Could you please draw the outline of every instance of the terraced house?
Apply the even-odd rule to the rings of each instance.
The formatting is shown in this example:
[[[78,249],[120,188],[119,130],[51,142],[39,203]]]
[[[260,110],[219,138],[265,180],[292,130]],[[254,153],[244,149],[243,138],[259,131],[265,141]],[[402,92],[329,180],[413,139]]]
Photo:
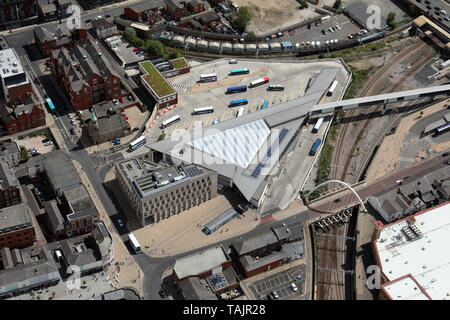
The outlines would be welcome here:
[[[120,77],[113,69],[109,62],[102,56],[100,48],[95,44],[93,39],[89,37],[78,42],[71,52],[64,48],[52,51],[50,56],[53,72],[56,77],[68,96],[75,110],[81,110],[89,108],[93,105],[102,101],[120,98],[121,93],[120,82]]]

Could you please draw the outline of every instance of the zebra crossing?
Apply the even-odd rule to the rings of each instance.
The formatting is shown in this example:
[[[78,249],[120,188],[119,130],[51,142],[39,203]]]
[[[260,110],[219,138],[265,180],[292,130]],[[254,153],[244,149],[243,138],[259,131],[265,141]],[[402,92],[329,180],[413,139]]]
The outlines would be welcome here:
[[[172,83],[172,85],[175,89],[176,88],[184,90],[184,92],[186,92],[188,88],[188,86],[181,84],[176,83]]]
[[[401,157],[401,161],[411,163],[411,164],[414,163],[415,159],[416,158],[411,157],[407,157],[403,156]]]

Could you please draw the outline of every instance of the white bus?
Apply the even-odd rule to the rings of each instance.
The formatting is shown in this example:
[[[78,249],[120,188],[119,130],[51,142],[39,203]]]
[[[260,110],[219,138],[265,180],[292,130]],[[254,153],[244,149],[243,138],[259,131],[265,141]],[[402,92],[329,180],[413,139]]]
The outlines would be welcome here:
[[[163,129],[181,120],[180,116],[178,115],[176,115],[162,122],[160,128]]]
[[[268,77],[264,77],[253,81],[251,81],[249,86],[250,88],[258,86],[269,82],[269,78]]]
[[[135,234],[129,233],[129,239],[132,246],[136,254],[137,253],[141,253],[141,247],[139,243],[134,235]]]
[[[319,129],[323,122],[324,118],[322,117],[320,118],[319,118],[312,130],[312,133],[317,133]]]
[[[239,117],[243,115],[245,108],[246,107],[240,107],[240,108],[238,112],[237,117]]]
[[[209,107],[195,108],[194,109],[192,114],[194,115],[197,115],[209,113],[213,113],[214,112],[214,108],[211,106],[207,106]]]
[[[200,77],[200,82],[212,82],[217,81],[217,77],[216,73],[213,73],[209,74],[201,74]]]
[[[268,89],[270,91],[282,91],[284,90],[284,86],[283,86],[279,84],[269,84]]]
[[[145,144],[146,144],[146,137],[144,136],[142,136],[138,138],[130,143],[129,149],[132,151],[137,149]]]
[[[333,82],[328,92],[327,91],[327,96],[332,96],[334,92],[337,87],[338,83],[339,82],[335,80],[334,82],[333,80]]]

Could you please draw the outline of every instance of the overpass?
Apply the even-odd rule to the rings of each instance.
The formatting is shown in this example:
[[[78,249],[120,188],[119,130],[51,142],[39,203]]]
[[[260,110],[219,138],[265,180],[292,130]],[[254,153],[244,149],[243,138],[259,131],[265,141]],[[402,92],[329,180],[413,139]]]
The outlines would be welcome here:
[[[450,85],[442,85],[440,86],[436,86],[417,89],[377,95],[364,97],[345,100],[330,102],[313,106],[310,110],[310,114],[313,115],[325,113],[337,112],[342,110],[346,110],[362,108],[367,108],[376,105],[383,105],[383,114],[386,110],[388,104],[414,100],[427,97],[430,97],[430,102],[432,102],[435,97],[441,95],[450,95]]]

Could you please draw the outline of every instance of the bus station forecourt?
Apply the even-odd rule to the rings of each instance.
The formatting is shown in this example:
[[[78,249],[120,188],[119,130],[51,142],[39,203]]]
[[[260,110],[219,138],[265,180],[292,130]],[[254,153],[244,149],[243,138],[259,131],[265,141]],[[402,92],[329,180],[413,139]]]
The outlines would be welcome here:
[[[341,96],[341,92],[348,78],[348,74],[339,60],[334,60],[315,62],[276,62],[269,60],[261,61],[238,59],[236,64],[230,64],[228,59],[222,59],[198,65],[192,68],[190,73],[167,79],[178,92],[178,103],[175,108],[170,108],[158,119],[150,130],[145,134],[148,142],[156,141],[164,130],[165,139],[195,129],[212,125],[215,121],[222,122],[236,117],[241,107],[245,109],[243,115],[260,110],[267,100],[267,108],[275,105],[302,97],[305,93],[310,79],[315,76],[322,70],[328,68],[341,68],[335,79],[340,83],[335,93],[332,97],[323,96],[321,103],[335,100],[335,96]],[[198,115],[193,115],[194,108],[202,108],[212,106],[215,112]],[[213,73],[217,74],[217,81],[200,83],[200,76]],[[181,120],[163,129],[161,127],[161,123],[177,115]],[[268,82],[255,87],[250,87],[251,82],[265,77],[269,78]],[[249,74],[230,75],[230,70],[249,68]],[[227,93],[227,88],[245,86],[247,91],[234,93]],[[236,107],[230,107],[230,101],[246,99],[249,103]],[[269,84],[274,85],[280,84],[284,87],[284,91],[268,91]]]

